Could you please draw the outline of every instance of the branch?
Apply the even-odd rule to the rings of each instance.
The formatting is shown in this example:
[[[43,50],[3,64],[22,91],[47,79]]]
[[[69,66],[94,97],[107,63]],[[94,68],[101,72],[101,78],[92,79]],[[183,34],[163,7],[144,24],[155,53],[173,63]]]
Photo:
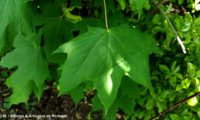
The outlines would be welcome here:
[[[180,105],[184,103],[190,99],[197,96],[200,96],[200,92],[198,92],[190,96],[183,99],[177,103],[175,104],[171,107],[164,111],[160,113],[154,117],[149,120],[154,120],[158,119],[163,116],[167,113],[171,111]]]
[[[105,20],[106,30],[110,29],[108,27],[108,25],[107,12],[106,4],[106,0],[104,0],[104,10]]]
[[[184,54],[186,53],[186,50],[182,40],[181,39],[178,34],[171,22],[167,15],[165,13],[161,8],[160,5],[159,5],[154,1],[156,0],[153,0],[154,4],[158,7],[159,11],[160,11],[167,21],[172,31],[175,35],[178,42],[181,47]]]

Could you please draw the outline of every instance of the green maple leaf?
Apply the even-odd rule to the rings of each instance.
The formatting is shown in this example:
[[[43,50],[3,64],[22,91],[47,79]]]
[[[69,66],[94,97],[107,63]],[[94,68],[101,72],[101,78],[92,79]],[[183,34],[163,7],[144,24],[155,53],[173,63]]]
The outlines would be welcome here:
[[[57,1],[53,2],[44,2],[44,1],[40,3],[41,13],[34,16],[34,25],[37,26],[42,26],[39,32],[39,34],[43,35],[44,37],[44,48],[46,56],[49,62],[50,61],[55,61],[56,57],[51,54],[59,45],[66,41],[66,39],[68,39],[72,37],[72,34],[70,30],[73,28],[73,24],[63,19],[60,11],[61,7],[61,3]],[[53,11],[51,10],[52,8],[53,10]]]
[[[17,34],[19,31],[23,31],[24,33],[25,34],[31,31],[33,29],[29,29],[31,28],[30,22],[26,20],[30,20],[30,14],[28,14],[29,10],[28,10],[26,2],[29,0],[1,0],[0,3],[0,29],[0,52],[2,52],[6,50],[12,46],[12,42],[14,38]]]
[[[157,47],[152,37],[137,30],[129,28],[127,25],[121,25],[121,26],[108,30],[100,28],[89,28],[88,32],[83,34],[60,46],[56,52],[63,52],[68,54],[68,57],[62,67],[62,72],[61,77],[59,81],[60,93],[62,94],[66,93],[76,87],[84,81],[89,80],[93,81],[94,85],[97,90],[97,95],[105,108],[106,113],[116,97],[118,89],[120,85],[121,79],[124,75],[128,75],[133,80],[138,83],[148,88],[152,88],[150,80],[148,59],[148,55],[152,53],[157,51]]]
[[[6,54],[7,55],[1,59],[0,65],[10,68],[17,66],[17,70],[13,73],[7,81],[6,83],[9,87],[13,88],[13,92],[11,96],[7,99],[10,104],[17,104],[23,102],[27,102],[28,98],[32,91],[33,91],[39,99],[45,86],[44,81],[48,76],[49,75],[48,70],[48,66],[45,59],[41,48],[33,42],[31,42],[31,40],[35,40],[36,41],[37,37],[33,35],[34,36],[25,37],[21,34],[19,34],[15,37],[14,44],[15,49],[12,51]]]

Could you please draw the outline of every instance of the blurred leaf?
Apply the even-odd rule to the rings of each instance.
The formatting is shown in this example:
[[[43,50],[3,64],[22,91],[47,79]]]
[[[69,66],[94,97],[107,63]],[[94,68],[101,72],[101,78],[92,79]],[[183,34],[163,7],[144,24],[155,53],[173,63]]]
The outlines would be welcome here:
[[[184,79],[181,83],[182,87],[185,89],[186,89],[190,86],[191,80],[190,80],[188,78]]]
[[[117,1],[119,4],[122,10],[125,10],[126,6],[126,0],[117,0]]]
[[[65,18],[65,20],[69,21],[73,23],[76,23],[82,20],[82,17],[81,16],[72,14],[71,11],[76,7],[72,6],[74,7],[66,8],[62,8],[63,13]]]
[[[178,4],[181,5],[184,1],[185,0],[178,0]]]
[[[154,24],[160,25],[161,23],[161,21],[160,21],[162,17],[161,16],[160,14],[156,14],[155,16],[154,14],[153,20],[152,20]]]
[[[183,79],[183,74],[179,73],[175,73],[175,76],[181,80]]]
[[[178,92],[183,89],[182,84],[180,84],[176,86],[176,91],[178,91]]]
[[[177,82],[177,77],[173,76],[174,77],[170,77],[169,81],[171,86],[175,87]]]
[[[171,70],[173,71],[176,70],[177,66],[177,65],[176,61],[174,61],[171,66]]]
[[[170,70],[166,65],[159,65],[159,69],[163,72],[168,72],[169,74]]]
[[[171,101],[172,102],[175,98],[177,94],[176,91],[175,92],[174,90],[170,92],[169,95],[169,101]]]
[[[197,112],[199,119],[200,117],[200,111]]]
[[[139,14],[140,16],[142,14],[142,10],[147,1],[148,0],[129,0],[129,2],[131,6],[135,6],[135,7]]]
[[[198,102],[197,97],[194,97],[192,98],[187,101],[188,105],[193,106],[197,105]]]
[[[179,120],[179,115],[175,114],[170,114],[170,116],[171,120]]]
[[[195,75],[196,70],[196,66],[193,64],[189,62],[187,62],[187,73],[192,77],[196,76]]]
[[[200,78],[200,70],[196,71],[196,77],[199,78]]]
[[[148,110],[152,110],[152,109],[154,105],[154,100],[153,99],[149,99],[146,104],[146,109]]]
[[[161,94],[161,98],[167,98],[170,92],[169,90],[164,90]]]
[[[165,110],[167,107],[165,103],[159,102],[157,100],[156,105],[158,107],[158,111],[159,113]]]

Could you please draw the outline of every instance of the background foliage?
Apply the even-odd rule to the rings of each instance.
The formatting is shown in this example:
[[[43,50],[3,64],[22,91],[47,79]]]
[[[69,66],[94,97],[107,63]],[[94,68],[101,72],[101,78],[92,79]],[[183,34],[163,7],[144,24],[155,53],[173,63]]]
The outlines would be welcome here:
[[[199,39],[200,33],[199,0],[170,0],[156,1],[171,21],[180,37],[183,41],[187,50],[187,54],[183,54],[174,34],[166,21],[153,1],[143,0],[107,0],[107,10],[108,16],[109,32],[101,28],[105,28],[104,11],[103,0],[5,0],[0,2],[1,15],[0,18],[0,50],[2,58],[0,64],[6,67],[11,68],[16,67],[14,72],[8,79],[6,84],[13,89],[13,94],[8,98],[7,103],[9,106],[23,102],[27,102],[29,95],[33,92],[39,99],[46,88],[45,80],[52,81],[60,91],[60,95],[65,94],[70,94],[76,103],[85,97],[83,93],[95,93],[92,99],[93,107],[93,111],[103,110],[105,118],[109,120],[115,119],[117,111],[124,113],[124,119],[144,119],[149,120],[177,102],[200,90],[200,51],[199,53],[200,46]],[[194,97],[174,110],[170,113],[165,115],[162,119],[169,120],[195,120],[200,118],[199,97]],[[103,86],[110,78],[114,85],[114,92],[109,96]],[[148,54],[155,53],[149,57],[150,65],[148,65]],[[96,73],[95,69],[100,69],[99,73]],[[128,68],[135,69],[130,72]],[[102,46],[108,46],[103,50]],[[154,43],[153,37],[157,41]],[[110,73],[111,68],[114,72]],[[156,43],[159,49],[156,47]]]

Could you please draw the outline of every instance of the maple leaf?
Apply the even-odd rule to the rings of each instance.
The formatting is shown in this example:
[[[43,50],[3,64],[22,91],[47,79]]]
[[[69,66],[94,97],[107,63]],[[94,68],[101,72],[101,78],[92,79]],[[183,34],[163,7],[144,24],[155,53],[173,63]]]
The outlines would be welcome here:
[[[48,66],[44,57],[42,49],[32,42],[30,41],[35,40],[35,42],[37,38],[35,35],[27,37],[25,37],[21,34],[19,34],[15,37],[14,44],[15,49],[12,51],[6,54],[6,56],[1,59],[0,65],[10,68],[17,66],[17,70],[13,73],[12,74],[6,82],[6,83],[9,87],[13,88],[13,92],[11,96],[7,99],[10,104],[17,104],[23,102],[27,102],[28,98],[32,91],[33,91],[39,99],[45,86],[44,81],[48,76],[49,75],[48,70]]]
[[[60,5],[61,3],[57,1],[51,2],[53,1],[46,2],[42,1],[39,5],[40,5],[41,13],[34,16],[34,20],[33,18],[34,24],[36,26],[40,26],[42,25],[41,29],[39,30],[39,34],[43,35],[44,37],[44,48],[46,56],[48,60],[49,61],[53,61],[56,59],[55,56],[52,55],[52,53],[59,45],[63,43],[63,41],[66,42],[66,39],[72,38],[72,34],[70,30],[72,29],[74,25],[72,23],[68,22],[62,18],[62,14],[60,14],[61,5]],[[52,9],[53,9],[53,11],[49,11]]]
[[[32,31],[30,23],[30,14],[28,13],[29,11],[27,8],[27,4],[25,3],[29,0],[1,0],[0,3],[0,29],[0,52],[2,52],[6,50],[12,46],[12,42],[14,38],[20,30],[24,32],[24,34]]]
[[[63,52],[68,54],[68,57],[62,67],[62,71],[61,76],[59,81],[60,93],[62,94],[66,93],[76,87],[84,81],[90,80],[94,82],[94,85],[97,90],[97,94],[104,107],[106,112],[109,108],[113,102],[116,97],[118,89],[120,85],[121,79],[124,75],[128,75],[133,80],[138,83],[148,88],[152,88],[150,80],[148,59],[148,55],[152,53],[158,51],[156,44],[152,37],[139,31],[135,29],[132,29],[126,25],[121,25],[121,26],[108,30],[100,28],[89,28],[88,32],[83,34],[60,46],[55,52]]]

